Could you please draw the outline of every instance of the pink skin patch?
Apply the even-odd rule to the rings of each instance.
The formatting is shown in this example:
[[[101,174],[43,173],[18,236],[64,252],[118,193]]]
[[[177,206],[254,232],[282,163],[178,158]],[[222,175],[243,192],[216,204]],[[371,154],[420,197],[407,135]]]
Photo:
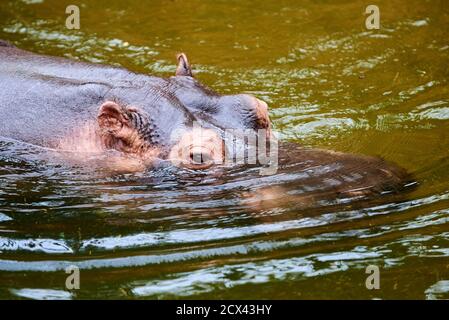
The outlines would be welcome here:
[[[69,135],[60,140],[58,145],[58,149],[62,151],[70,152],[80,154],[90,154],[101,153],[105,151],[105,149],[103,146],[102,140],[97,132],[97,127],[95,122],[91,122],[75,130]]]
[[[73,164],[86,164],[116,173],[127,173],[140,172],[145,170],[152,165],[159,154],[161,150],[155,149],[147,150],[144,155],[131,154],[114,151],[106,147],[102,137],[99,133],[99,128],[96,122],[92,121],[76,129],[70,134],[59,141],[57,148],[64,160]]]
[[[312,195],[292,195],[287,193],[285,188],[280,186],[269,186],[271,187],[266,187],[249,192],[250,191],[243,192],[240,202],[242,205],[252,209],[256,212],[264,212],[276,206],[290,207],[293,203],[296,208],[303,209],[311,208],[317,201]],[[263,215],[257,217],[265,222],[271,222],[274,218],[270,215]]]

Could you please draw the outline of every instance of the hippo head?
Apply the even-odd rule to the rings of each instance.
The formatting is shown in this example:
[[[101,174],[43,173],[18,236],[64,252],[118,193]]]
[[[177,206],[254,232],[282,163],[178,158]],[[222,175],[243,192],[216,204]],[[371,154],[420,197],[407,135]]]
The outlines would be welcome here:
[[[97,119],[101,137],[106,148],[113,149],[145,158],[157,157],[169,160],[175,164],[192,169],[206,169],[218,163],[223,163],[228,148],[226,144],[230,131],[233,141],[243,141],[248,132],[257,133],[260,129],[266,137],[271,137],[271,126],[268,114],[268,107],[266,103],[248,94],[228,95],[220,95],[205,87],[193,78],[191,68],[185,55],[181,53],[178,57],[178,65],[175,76],[167,79],[166,85],[156,102],[144,103],[140,107],[129,106],[113,101],[106,101],[100,108]]]

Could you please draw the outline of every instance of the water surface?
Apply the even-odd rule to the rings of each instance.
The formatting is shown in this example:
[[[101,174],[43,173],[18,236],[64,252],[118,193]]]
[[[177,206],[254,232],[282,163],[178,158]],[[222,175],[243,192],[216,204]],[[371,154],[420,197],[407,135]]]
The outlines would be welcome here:
[[[307,146],[378,156],[397,163],[415,176],[420,185],[403,197],[391,197],[361,205],[351,201],[306,207],[296,198],[303,190],[300,171],[263,177],[250,168],[221,171],[208,175],[199,175],[168,168],[136,174],[109,175],[77,165],[63,165],[56,157],[41,158],[42,150],[16,141],[0,138],[0,298],[82,298],[281,298],[292,299],[323,298],[406,298],[421,299],[449,298],[449,48],[449,11],[446,1],[376,1],[381,11],[381,30],[368,31],[364,26],[365,1],[326,1],[268,0],[255,4],[251,1],[108,1],[21,0],[0,2],[0,38],[35,52],[94,62],[123,66],[134,71],[168,77],[175,72],[175,53],[182,51],[187,53],[200,80],[221,93],[251,93],[269,103],[274,127],[284,140]],[[65,267],[76,264],[81,270],[81,290],[65,291]],[[65,29],[65,7],[75,3],[81,8],[81,30]],[[381,290],[366,290],[365,267],[377,264],[381,271]],[[280,186],[287,187],[288,192],[277,192]]]

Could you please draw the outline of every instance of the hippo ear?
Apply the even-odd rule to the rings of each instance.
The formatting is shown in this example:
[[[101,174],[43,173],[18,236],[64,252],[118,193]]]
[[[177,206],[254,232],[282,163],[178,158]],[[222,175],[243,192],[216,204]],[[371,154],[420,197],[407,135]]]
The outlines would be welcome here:
[[[178,65],[176,71],[176,76],[188,76],[193,77],[192,71],[188,61],[187,56],[183,53],[181,53],[177,55]]]
[[[107,101],[100,107],[97,119],[98,120],[98,124],[101,129],[105,131],[113,134],[117,134],[123,127],[129,123],[129,119],[124,109],[116,103],[112,101]]]

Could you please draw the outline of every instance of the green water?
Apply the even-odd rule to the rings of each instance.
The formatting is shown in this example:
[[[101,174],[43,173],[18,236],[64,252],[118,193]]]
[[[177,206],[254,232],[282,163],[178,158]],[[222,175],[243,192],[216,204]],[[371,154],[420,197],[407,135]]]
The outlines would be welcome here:
[[[36,161],[15,160],[17,154],[30,152],[10,142],[0,140],[0,298],[204,298],[344,299],[449,298],[449,7],[446,1],[376,1],[381,13],[381,30],[366,30],[364,10],[371,1],[301,1],[295,0],[257,1],[107,1],[5,0],[0,2],[0,37],[31,51],[86,61],[123,66],[137,72],[166,76],[174,74],[176,52],[186,52],[199,80],[221,93],[250,93],[268,102],[273,125],[283,139],[309,146],[379,156],[397,163],[413,173],[420,186],[403,200],[356,210],[349,205],[335,209],[300,210],[275,199],[262,204],[242,204],[242,191],[256,193],[263,184],[276,183],[270,180],[246,184],[236,187],[232,177],[198,184],[189,180],[152,177],[149,182],[140,176],[94,178],[82,171]],[[81,268],[81,290],[65,291],[65,267],[72,264]],[[81,12],[81,30],[65,29],[65,7],[70,4],[79,5]],[[367,290],[365,267],[376,264],[380,269],[380,290]]]

